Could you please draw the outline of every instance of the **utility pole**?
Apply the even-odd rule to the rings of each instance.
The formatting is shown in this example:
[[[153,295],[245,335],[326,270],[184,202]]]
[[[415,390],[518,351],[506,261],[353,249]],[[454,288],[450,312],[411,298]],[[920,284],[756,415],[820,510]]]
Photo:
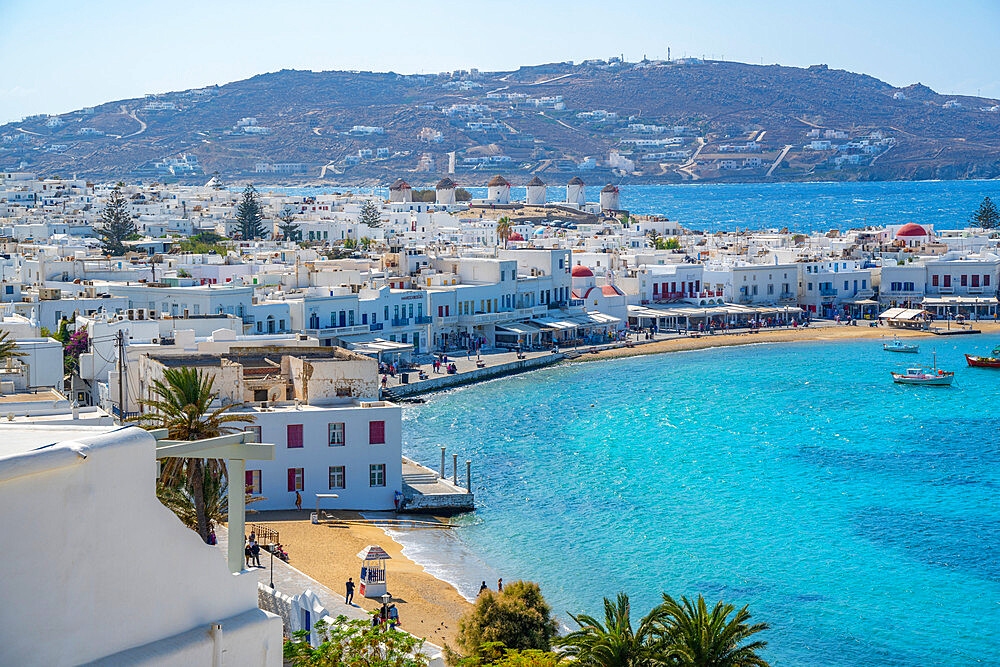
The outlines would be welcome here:
[[[124,333],[121,328],[117,333],[118,363],[119,387],[119,398],[118,402],[119,406],[119,424],[125,424],[125,414],[124,391],[125,387],[124,364]]]

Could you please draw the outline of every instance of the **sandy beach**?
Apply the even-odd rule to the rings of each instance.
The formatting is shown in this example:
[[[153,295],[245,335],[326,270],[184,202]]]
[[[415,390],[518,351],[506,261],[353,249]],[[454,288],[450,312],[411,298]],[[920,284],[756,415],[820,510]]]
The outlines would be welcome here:
[[[586,353],[569,361],[570,363],[662,353],[667,352],[764,343],[811,341],[871,339],[884,338],[888,340],[895,336],[902,338],[932,338],[946,339],[929,332],[871,327],[864,323],[857,326],[840,325],[792,329],[765,329],[753,334],[748,333],[704,335],[696,337],[670,339],[636,346],[602,350],[595,353]],[[984,333],[1000,331],[1000,322],[974,322],[972,327]],[[974,345],[975,336],[968,338],[964,336],[960,338]]]
[[[360,564],[356,554],[369,544],[380,545],[391,557],[387,567],[387,581],[400,615],[402,628],[439,646],[447,643],[454,647],[459,617],[471,608],[471,604],[451,585],[434,577],[402,553],[402,547],[375,525],[325,522],[316,526],[309,522],[309,511],[248,512],[247,522],[264,525],[278,531],[280,541],[289,554],[291,565],[325,585],[335,593],[343,594],[347,577],[359,578]],[[355,603],[368,610],[376,609],[380,603],[361,597],[356,590]],[[361,519],[360,515],[353,512],[341,512],[336,515],[343,519]]]

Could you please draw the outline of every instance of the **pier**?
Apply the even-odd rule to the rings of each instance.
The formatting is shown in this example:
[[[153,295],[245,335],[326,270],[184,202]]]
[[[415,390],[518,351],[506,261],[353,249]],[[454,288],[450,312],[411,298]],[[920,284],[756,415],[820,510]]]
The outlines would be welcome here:
[[[457,461],[453,456],[453,476],[451,481],[431,469],[404,457],[402,470],[404,503],[401,511],[406,512],[450,515],[474,510],[474,495],[469,488],[468,476],[470,468],[466,464],[463,471],[466,475],[466,488],[460,486],[455,482],[458,478]]]

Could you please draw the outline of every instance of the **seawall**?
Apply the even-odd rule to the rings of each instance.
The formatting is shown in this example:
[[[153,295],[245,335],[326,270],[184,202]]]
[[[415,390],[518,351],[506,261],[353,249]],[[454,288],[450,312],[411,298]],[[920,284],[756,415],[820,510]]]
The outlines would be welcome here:
[[[383,396],[389,400],[422,394],[502,376],[515,374],[532,370],[553,364],[564,359],[565,354],[560,353],[520,360],[473,370],[453,375],[442,374],[424,380],[396,386],[387,391],[383,392]]]

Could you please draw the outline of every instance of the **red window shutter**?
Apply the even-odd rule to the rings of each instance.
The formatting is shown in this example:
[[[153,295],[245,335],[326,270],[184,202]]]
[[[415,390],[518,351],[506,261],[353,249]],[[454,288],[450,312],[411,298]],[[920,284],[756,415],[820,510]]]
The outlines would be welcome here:
[[[291,468],[287,470],[288,480],[288,491],[293,492],[296,490],[295,487],[296,469]]]
[[[253,482],[253,471],[249,470],[245,470],[245,488],[248,489],[252,488]]]
[[[384,421],[370,421],[369,424],[370,440],[370,444],[381,444],[385,443],[385,425]]]
[[[287,427],[287,448],[299,448],[303,447],[303,424],[289,424]]]

